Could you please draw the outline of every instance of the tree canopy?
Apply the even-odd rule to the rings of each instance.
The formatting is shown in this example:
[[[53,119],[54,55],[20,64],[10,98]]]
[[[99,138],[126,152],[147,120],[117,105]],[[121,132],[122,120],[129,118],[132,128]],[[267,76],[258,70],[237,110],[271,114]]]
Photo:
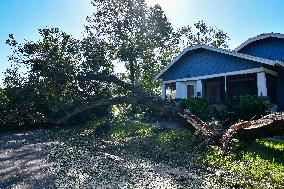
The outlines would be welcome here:
[[[89,23],[86,27],[88,33],[93,35],[107,43],[111,48],[111,57],[112,61],[116,61],[125,66],[127,70],[127,77],[132,84],[140,85],[149,91],[158,93],[158,85],[152,82],[155,75],[170,62],[170,60],[186,47],[196,44],[206,44],[218,47],[227,47],[227,43],[228,37],[226,33],[219,29],[208,26],[202,21],[195,23],[193,27],[187,26],[174,30],[169,20],[162,9],[159,5],[150,6],[146,4],[145,0],[112,0],[108,1],[94,0],[91,2],[96,9],[95,13],[87,18]]]
[[[20,45],[11,34],[6,43],[13,49],[13,53],[9,59],[11,62],[11,68],[7,70],[5,74],[4,87],[1,94],[3,112],[1,110],[1,125],[30,125],[38,123],[45,118],[55,118],[63,116],[74,108],[82,106],[91,102],[95,99],[105,98],[111,96],[111,88],[108,84],[101,82],[93,81],[88,77],[89,73],[98,73],[111,74],[113,70],[112,65],[106,58],[107,45],[97,40],[93,40],[90,36],[80,41],[65,33],[56,28],[49,29],[39,29],[41,40],[36,42],[30,41]]]

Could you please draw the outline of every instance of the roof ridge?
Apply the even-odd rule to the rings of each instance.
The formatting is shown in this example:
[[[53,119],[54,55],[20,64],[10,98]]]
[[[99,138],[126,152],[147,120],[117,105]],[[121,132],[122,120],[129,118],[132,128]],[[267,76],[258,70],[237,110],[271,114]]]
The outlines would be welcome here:
[[[268,33],[263,33],[256,36],[252,37],[248,39],[240,45],[233,50],[234,51],[238,52],[239,51],[245,47],[246,46],[253,42],[263,39],[271,37],[280,38],[284,39],[284,34],[280,33],[277,33],[272,32]]]

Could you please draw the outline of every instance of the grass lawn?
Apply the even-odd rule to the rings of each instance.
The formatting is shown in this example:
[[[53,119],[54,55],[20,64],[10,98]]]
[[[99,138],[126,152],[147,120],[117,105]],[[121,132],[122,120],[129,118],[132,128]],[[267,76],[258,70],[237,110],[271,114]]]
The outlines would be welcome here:
[[[228,156],[223,156],[218,148],[199,146],[193,141],[195,136],[184,130],[175,130],[167,129],[157,126],[136,122],[116,120],[110,123],[102,121],[98,121],[90,123],[86,126],[63,129],[56,129],[47,131],[50,140],[56,141],[56,145],[50,146],[50,157],[55,163],[54,167],[49,170],[57,175],[56,184],[59,188],[163,188],[280,188],[284,188],[284,141],[273,139],[264,139],[258,140],[252,143],[244,143],[236,142],[234,149]]]

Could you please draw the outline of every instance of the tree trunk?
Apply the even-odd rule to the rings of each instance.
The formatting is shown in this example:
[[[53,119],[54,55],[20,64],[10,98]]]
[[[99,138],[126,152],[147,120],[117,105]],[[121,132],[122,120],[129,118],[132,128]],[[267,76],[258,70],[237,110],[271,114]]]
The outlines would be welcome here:
[[[222,135],[219,141],[218,145],[222,146],[223,150],[223,151],[227,151],[229,145],[232,138],[237,138],[243,140],[251,140],[276,136],[280,136],[284,135],[284,112],[278,112],[280,113],[270,114],[259,119],[258,120],[246,121],[232,125],[229,129],[222,133],[221,132]]]

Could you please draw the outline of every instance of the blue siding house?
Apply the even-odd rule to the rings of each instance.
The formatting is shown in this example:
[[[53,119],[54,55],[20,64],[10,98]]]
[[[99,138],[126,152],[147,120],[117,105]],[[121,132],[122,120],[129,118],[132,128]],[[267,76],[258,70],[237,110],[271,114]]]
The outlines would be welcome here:
[[[236,95],[256,95],[268,98],[274,103],[284,108],[284,34],[269,33],[259,35],[249,39],[232,51],[203,45],[198,45],[187,48],[159,73],[153,80],[162,80],[162,97],[185,99],[192,97],[204,97],[212,104],[221,104]]]

